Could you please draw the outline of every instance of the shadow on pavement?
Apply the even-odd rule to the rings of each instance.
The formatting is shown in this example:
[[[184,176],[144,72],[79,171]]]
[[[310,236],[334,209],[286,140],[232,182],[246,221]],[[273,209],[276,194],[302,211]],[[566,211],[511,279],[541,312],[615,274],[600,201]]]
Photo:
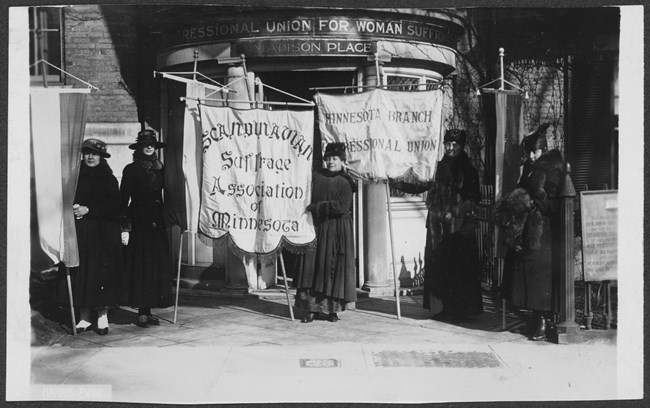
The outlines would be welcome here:
[[[422,307],[422,295],[404,296],[400,296],[400,313],[402,317],[417,320],[422,320],[447,324],[472,330],[495,331],[511,330],[523,323],[522,318],[510,310],[506,310],[505,319],[505,328],[503,322],[502,304],[500,298],[491,296],[488,292],[484,292],[483,297],[483,313],[479,315],[470,316],[459,322],[436,320],[432,319],[432,313]],[[396,305],[394,297],[383,297],[379,298],[374,298],[360,299],[357,303],[356,308],[363,311],[380,313],[384,313],[392,317],[396,317]]]

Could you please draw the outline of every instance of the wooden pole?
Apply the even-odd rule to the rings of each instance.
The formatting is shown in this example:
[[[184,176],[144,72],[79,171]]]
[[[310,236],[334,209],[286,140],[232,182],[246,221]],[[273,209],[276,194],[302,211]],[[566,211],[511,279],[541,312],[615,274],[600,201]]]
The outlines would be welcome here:
[[[180,240],[178,256],[177,269],[176,288],[175,301],[174,310],[173,323],[176,324],[177,318],[177,313],[179,297],[180,278],[181,266],[182,249],[183,245],[183,238],[184,234],[182,231],[180,235]]]
[[[580,327],[575,322],[575,309],[574,254],[574,200],[576,193],[570,175],[570,166],[567,162],[564,181],[560,195],[561,202],[560,209],[561,232],[560,241],[561,260],[559,281],[560,321],[557,326],[557,343],[566,343],[573,342]]]
[[[504,78],[504,48],[499,48],[500,68],[500,90],[504,90],[505,89]]]
[[[399,321],[401,318],[400,299],[398,279],[398,269],[395,264],[394,240],[393,235],[393,227],[391,210],[390,195],[389,186],[387,181],[385,182],[387,198],[388,218],[388,223],[390,239],[391,255],[391,263],[393,267],[393,275],[395,295],[397,318]]]
[[[69,269],[66,265],[65,267],[68,292],[70,306],[71,316],[72,326],[73,336],[77,334],[76,328],[75,311],[74,313],[73,297],[72,293],[71,280],[70,276]]]
[[[287,279],[285,266],[281,250],[278,252],[278,256],[280,261],[283,278],[285,290],[285,292],[289,309],[291,320],[292,321],[294,321],[294,315],[290,299],[289,290]]]
[[[198,61],[199,54],[198,50],[194,50],[193,55],[193,80],[196,81],[196,77]]]

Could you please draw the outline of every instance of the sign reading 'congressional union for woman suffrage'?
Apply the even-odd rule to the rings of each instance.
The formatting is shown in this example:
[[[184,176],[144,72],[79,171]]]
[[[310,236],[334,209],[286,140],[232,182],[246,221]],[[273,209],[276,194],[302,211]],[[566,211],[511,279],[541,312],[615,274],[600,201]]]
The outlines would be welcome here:
[[[228,233],[238,248],[250,253],[264,254],[276,250],[283,236],[294,245],[301,245],[313,242],[315,235],[311,214],[306,210],[311,198],[311,170],[313,158],[313,111],[292,112],[285,110],[272,111],[258,110],[236,110],[229,108],[200,105],[203,151],[203,173],[201,206],[199,218],[199,230],[204,236],[217,239]]]
[[[162,41],[163,48],[167,48],[182,45],[206,42],[217,42],[226,40],[252,38],[307,38],[335,38],[343,41],[358,40],[363,44],[371,40],[396,38],[405,40],[450,46],[454,46],[454,35],[447,28],[417,20],[338,16],[326,17],[296,17],[286,18],[276,17],[265,19],[252,17],[247,19],[223,20],[201,23],[172,31],[163,34]],[[341,46],[337,48],[330,48],[329,52],[333,52]],[[354,49],[358,52],[362,45]],[[326,47],[320,51],[329,51]]]
[[[376,89],[369,92],[347,95],[328,95],[317,92],[315,99],[318,106],[319,122],[323,143],[336,142],[344,142],[347,148],[348,167],[353,174],[365,179],[377,179],[398,178],[410,172],[420,180],[427,181],[434,177],[438,156],[442,119],[442,92],[438,90],[415,92],[402,92]]]

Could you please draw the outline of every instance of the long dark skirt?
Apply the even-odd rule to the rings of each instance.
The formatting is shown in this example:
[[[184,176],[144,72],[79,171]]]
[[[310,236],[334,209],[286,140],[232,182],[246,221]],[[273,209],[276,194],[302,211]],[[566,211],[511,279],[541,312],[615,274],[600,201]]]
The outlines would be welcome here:
[[[339,299],[345,303],[357,301],[356,286],[356,272],[354,256],[354,248],[352,224],[350,215],[346,215],[338,218],[329,219],[316,227],[316,233],[318,244],[316,250],[297,256],[293,267],[295,271],[294,286],[300,289],[310,289],[312,293],[320,293],[333,299]]]
[[[330,313],[338,313],[344,311],[347,303],[341,299],[329,297],[320,292],[308,289],[297,289],[295,303],[295,307],[307,312]]]
[[[76,227],[80,262],[78,267],[70,268],[71,284],[74,306],[79,307],[99,308],[118,305],[119,285],[122,266],[122,247],[120,239],[120,229],[117,220],[110,220],[85,218],[76,221]],[[58,282],[56,298],[58,302],[68,304],[69,300],[66,279],[62,279]]]
[[[316,259],[316,251],[311,251],[306,253],[293,256],[293,261],[290,267],[293,269],[295,276],[293,280],[293,286],[297,287],[294,306],[297,308],[306,312],[331,313],[337,313],[345,310],[347,302],[345,300],[329,296],[322,292],[311,288],[313,281],[313,277],[312,273]]]
[[[172,258],[166,230],[158,228],[151,231],[131,231],[129,243],[125,248],[125,261],[123,287],[123,291],[125,295],[124,304],[130,306],[140,308],[162,308],[173,305],[172,288]]]
[[[436,249],[431,249],[431,234],[427,232],[427,244],[425,248],[425,273],[423,307],[433,311],[430,296],[439,299],[442,303],[442,307],[445,312],[458,316],[475,315],[483,312],[480,262],[478,255],[478,247],[474,229],[466,229],[445,237]]]
[[[557,311],[559,304],[558,288],[559,270],[558,260],[559,246],[559,237],[554,241],[548,217],[544,217],[544,228],[542,236],[540,249],[535,251],[528,249],[517,251],[511,248],[506,255],[502,288],[503,297],[513,306],[523,309],[542,311]]]

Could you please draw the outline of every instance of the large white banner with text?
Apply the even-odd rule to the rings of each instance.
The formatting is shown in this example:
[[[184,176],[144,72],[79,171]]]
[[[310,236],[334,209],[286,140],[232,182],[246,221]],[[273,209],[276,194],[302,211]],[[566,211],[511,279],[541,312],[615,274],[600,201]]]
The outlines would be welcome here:
[[[229,233],[236,247],[248,253],[266,254],[276,250],[284,238],[292,245],[310,244],[315,238],[312,216],[306,209],[311,199],[311,179],[313,155],[313,111],[292,111],[238,110],[230,108],[200,105],[203,154],[202,196],[198,230],[207,238],[220,238]]]
[[[329,95],[318,93],[315,97],[318,108],[323,147],[330,142],[342,142],[346,144],[347,150],[348,167],[353,175],[366,179],[392,179],[404,176],[411,171],[416,178],[425,181],[433,179],[437,165],[442,123],[442,91],[438,90],[411,92],[390,91],[378,89],[367,92],[347,95]]]

